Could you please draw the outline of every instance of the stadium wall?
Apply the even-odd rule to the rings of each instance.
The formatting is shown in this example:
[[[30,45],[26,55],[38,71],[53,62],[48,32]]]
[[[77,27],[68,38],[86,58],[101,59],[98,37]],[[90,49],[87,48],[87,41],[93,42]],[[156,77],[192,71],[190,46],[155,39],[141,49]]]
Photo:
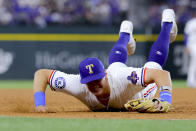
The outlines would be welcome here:
[[[0,79],[32,79],[35,71],[42,68],[55,69],[63,71],[69,73],[78,73],[78,66],[81,60],[87,57],[97,57],[101,59],[106,67],[108,66],[108,54],[114,43],[118,39],[118,31],[114,30],[106,30],[106,31],[98,29],[88,28],[84,29],[82,28],[79,30],[70,29],[66,30],[68,32],[63,32],[48,30],[40,31],[40,33],[38,29],[35,30],[31,29],[30,31],[21,29],[17,32],[12,31],[12,29],[8,30],[4,32],[0,33]],[[185,78],[188,66],[188,56],[184,53],[183,42],[183,36],[179,34],[175,43],[171,45],[170,52],[167,63],[166,64],[165,69],[171,72],[172,78],[177,79],[181,79]],[[135,67],[142,67],[147,60],[148,56],[148,53],[153,42],[157,38],[158,34],[151,35],[137,34],[133,36],[137,39],[137,44],[136,53],[128,58],[127,65]],[[116,34],[111,32],[117,32]]]

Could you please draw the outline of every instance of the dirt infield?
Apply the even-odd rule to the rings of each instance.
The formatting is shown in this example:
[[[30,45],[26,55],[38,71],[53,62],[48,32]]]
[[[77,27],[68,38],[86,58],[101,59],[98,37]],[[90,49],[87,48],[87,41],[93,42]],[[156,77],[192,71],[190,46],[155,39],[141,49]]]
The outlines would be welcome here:
[[[196,89],[188,88],[177,88],[173,90],[173,96],[172,100],[173,108],[169,113],[157,113],[157,114],[130,112],[93,112],[89,111],[87,107],[79,101],[74,98],[71,96],[62,93],[58,93],[52,92],[48,89],[46,93],[46,102],[47,106],[51,112],[52,113],[34,113],[34,111],[33,94],[31,89],[0,89],[0,115],[13,116],[37,117],[44,117],[67,118],[112,118],[135,119],[196,119]]]

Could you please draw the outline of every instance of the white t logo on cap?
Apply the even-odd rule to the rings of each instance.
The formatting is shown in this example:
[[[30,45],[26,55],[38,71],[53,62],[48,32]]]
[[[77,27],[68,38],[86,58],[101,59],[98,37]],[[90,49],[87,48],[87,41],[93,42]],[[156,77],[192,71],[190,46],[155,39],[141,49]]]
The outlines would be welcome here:
[[[89,70],[89,74],[92,74],[93,73],[92,68],[93,67],[95,66],[92,64],[89,65],[87,65],[86,68],[87,69]]]

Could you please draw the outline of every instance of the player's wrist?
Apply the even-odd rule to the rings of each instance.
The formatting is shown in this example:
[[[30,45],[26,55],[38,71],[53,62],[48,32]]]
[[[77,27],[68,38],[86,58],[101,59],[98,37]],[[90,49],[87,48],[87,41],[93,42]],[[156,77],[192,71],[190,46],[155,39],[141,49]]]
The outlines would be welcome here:
[[[35,94],[34,92],[34,97],[35,107],[43,106],[47,105],[45,103],[45,92],[36,92]]]
[[[165,101],[171,104],[171,98],[172,94],[171,91],[172,93],[172,88],[167,86],[161,86],[160,89],[160,99],[161,101]]]
[[[161,91],[160,94],[160,99],[161,101],[165,101],[171,104],[171,96],[172,96],[171,92],[165,91]]]

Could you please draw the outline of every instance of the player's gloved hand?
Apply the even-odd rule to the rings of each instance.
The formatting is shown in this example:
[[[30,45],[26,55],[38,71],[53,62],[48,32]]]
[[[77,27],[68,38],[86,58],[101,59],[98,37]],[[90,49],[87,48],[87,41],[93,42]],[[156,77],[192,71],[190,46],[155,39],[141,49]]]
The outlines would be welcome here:
[[[158,99],[159,98],[154,98],[149,100],[144,98],[141,99],[131,100],[127,102],[124,106],[128,111],[136,111],[144,113],[157,113],[168,112],[171,108],[171,104],[169,104],[169,103],[165,101],[163,102]]]
[[[48,112],[48,108],[45,106],[39,106],[35,107],[35,112],[40,113],[47,113]]]

